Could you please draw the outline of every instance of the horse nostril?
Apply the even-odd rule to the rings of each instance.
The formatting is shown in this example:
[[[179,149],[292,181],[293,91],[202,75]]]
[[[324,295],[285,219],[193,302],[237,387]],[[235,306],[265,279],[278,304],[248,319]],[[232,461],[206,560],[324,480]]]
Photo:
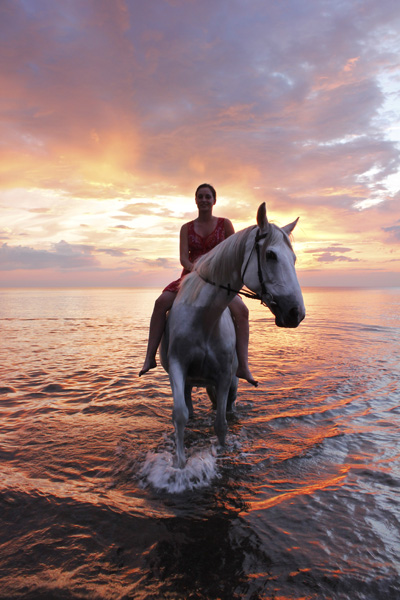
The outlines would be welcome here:
[[[289,316],[290,322],[296,325],[297,325],[301,322],[302,318],[302,313],[299,307],[293,307],[289,312]]]

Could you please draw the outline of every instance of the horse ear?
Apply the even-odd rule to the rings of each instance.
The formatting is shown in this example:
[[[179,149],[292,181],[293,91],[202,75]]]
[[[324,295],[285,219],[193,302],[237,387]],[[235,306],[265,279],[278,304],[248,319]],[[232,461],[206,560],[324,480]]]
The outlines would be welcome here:
[[[297,224],[299,217],[296,220],[289,224],[281,228],[288,236],[292,232]]]
[[[266,211],[266,205],[264,201],[259,207],[257,213],[257,223],[260,230],[266,229],[268,225],[268,221]]]

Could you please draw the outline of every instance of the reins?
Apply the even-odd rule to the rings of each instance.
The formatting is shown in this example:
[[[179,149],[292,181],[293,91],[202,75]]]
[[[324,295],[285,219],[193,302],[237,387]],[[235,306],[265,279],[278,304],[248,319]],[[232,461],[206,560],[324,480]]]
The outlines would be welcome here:
[[[228,297],[232,292],[251,299],[260,300],[263,305],[267,306],[266,302],[263,299],[263,297],[268,297],[270,304],[274,304],[273,297],[268,291],[262,277],[260,250],[258,243],[261,240],[267,237],[268,233],[261,234],[259,229],[256,234],[255,241],[245,266],[241,275],[242,280],[243,280],[252,255],[255,249],[257,256],[257,269],[258,277],[261,288],[261,296],[255,292],[248,290],[239,290],[233,289],[229,283],[226,285],[216,283],[204,277],[197,272],[200,278],[208,284],[227,290]]]

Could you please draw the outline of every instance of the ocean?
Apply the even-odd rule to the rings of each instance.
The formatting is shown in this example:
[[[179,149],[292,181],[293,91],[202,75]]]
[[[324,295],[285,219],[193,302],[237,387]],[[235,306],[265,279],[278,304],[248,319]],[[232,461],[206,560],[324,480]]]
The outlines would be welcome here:
[[[161,366],[139,379],[138,372],[143,364],[150,315],[158,289],[0,289],[0,597],[6,599],[167,599],[384,600],[400,598],[400,469],[400,289],[373,290],[312,288],[303,290],[307,315],[297,330],[278,329],[270,312],[254,300],[245,301],[250,309],[250,366],[260,385],[256,389],[241,380],[235,413],[230,417],[226,449],[219,449],[213,430],[213,411],[204,389],[194,390],[195,415],[186,428],[187,468],[178,472],[170,465],[173,449],[172,401],[168,378]]]

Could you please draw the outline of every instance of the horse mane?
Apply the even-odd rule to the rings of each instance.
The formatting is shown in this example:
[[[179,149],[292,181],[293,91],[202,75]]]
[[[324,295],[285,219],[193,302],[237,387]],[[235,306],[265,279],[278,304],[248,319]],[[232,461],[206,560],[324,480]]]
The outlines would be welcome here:
[[[213,282],[217,285],[227,285],[231,279],[231,272],[241,266],[243,262],[246,242],[250,234],[257,227],[253,225],[238,232],[229,237],[197,260],[191,273],[184,277],[180,285],[181,292],[187,301],[192,302],[196,300],[200,291],[206,283],[206,280]],[[271,223],[269,224],[267,236],[263,241],[263,248],[275,242],[282,233],[279,227]],[[285,241],[290,244],[289,239],[284,235]]]

